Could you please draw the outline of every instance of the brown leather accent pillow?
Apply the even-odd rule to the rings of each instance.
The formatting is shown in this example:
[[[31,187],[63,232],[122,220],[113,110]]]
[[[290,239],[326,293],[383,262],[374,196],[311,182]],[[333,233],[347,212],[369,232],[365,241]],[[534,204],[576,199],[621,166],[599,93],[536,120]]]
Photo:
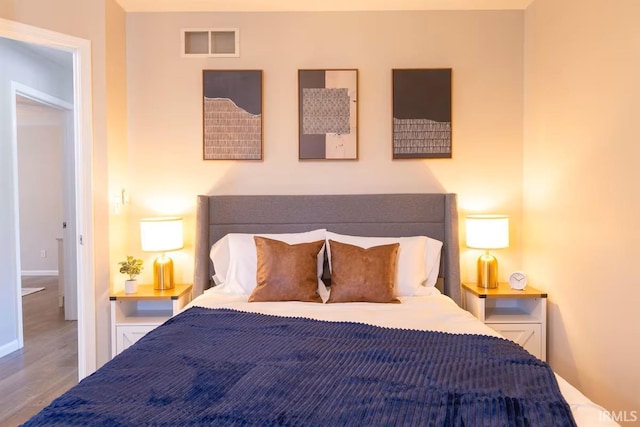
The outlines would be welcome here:
[[[325,242],[321,241],[297,244],[289,244],[280,241],[262,237],[254,236],[257,253],[257,271],[256,275],[257,285],[249,298],[249,302],[270,301],[293,301],[316,302],[322,303],[322,299],[318,293],[317,262],[317,256]]]
[[[327,303],[348,302],[401,303],[393,294],[396,266],[399,243],[371,247],[367,249],[356,246],[329,240],[332,267],[331,278],[330,296]]]

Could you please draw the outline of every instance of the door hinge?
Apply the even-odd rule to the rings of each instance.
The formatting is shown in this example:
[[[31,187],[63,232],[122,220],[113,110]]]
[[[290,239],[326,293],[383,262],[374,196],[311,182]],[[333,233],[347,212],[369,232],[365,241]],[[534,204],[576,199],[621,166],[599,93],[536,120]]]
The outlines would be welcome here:
[[[79,237],[79,241],[80,245],[83,245],[83,237],[81,234]]]

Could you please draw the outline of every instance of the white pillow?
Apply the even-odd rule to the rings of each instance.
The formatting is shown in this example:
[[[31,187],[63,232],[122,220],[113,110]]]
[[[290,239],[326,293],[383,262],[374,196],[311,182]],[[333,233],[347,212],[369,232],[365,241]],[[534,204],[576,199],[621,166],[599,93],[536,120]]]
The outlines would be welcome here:
[[[215,243],[211,249],[210,254],[216,273],[214,277],[215,284],[224,284],[228,291],[233,293],[250,295],[257,284],[256,280],[257,264],[257,253],[255,245],[254,236],[265,237],[291,244],[315,242],[321,240],[325,240],[326,229],[318,229],[312,231],[299,233],[259,234],[237,233],[229,233]],[[324,254],[324,246],[317,256],[317,276],[321,277],[323,268]],[[326,292],[324,285],[319,279],[319,292]]]
[[[332,240],[361,247],[366,249],[375,246],[396,243],[400,244],[397,261],[395,287],[395,296],[414,296],[421,285],[432,286],[436,283],[439,270],[440,249],[442,246],[442,242],[423,236],[397,237],[365,237],[339,234],[327,231],[326,235],[327,241]],[[331,256],[329,243],[326,245],[329,261],[329,265],[331,269]]]
[[[229,266],[229,246],[228,242],[229,238],[229,233],[214,243],[210,251],[210,257],[215,269],[215,273],[212,278],[216,286],[217,285],[222,285],[225,281]]]
[[[427,241],[426,250],[426,262],[428,275],[424,286],[431,287],[435,286],[438,278],[440,265],[441,255],[441,250],[443,246],[443,242],[432,238],[426,237]]]

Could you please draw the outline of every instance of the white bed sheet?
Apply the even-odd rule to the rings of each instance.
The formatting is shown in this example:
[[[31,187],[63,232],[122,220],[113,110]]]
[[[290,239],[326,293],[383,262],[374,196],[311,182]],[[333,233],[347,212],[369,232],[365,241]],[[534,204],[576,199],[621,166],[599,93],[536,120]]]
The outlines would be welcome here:
[[[301,317],[329,321],[350,321],[385,327],[421,330],[430,330],[454,333],[465,333],[501,336],[467,312],[458,307],[455,302],[434,288],[424,288],[423,295],[408,297],[399,297],[402,304],[347,303],[326,304],[299,302],[248,302],[248,296],[228,294],[222,286],[207,291],[192,301],[185,309],[194,306],[213,308],[227,308],[247,312],[293,317]],[[570,406],[576,422],[579,427],[606,427],[619,425],[607,417],[604,409],[590,400],[556,373],[560,390]]]

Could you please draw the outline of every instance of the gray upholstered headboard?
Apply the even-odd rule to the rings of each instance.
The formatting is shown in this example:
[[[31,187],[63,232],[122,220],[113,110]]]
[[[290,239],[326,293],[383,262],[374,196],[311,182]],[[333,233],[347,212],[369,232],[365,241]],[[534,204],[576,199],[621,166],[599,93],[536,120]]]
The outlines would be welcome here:
[[[338,233],[365,236],[389,236],[393,237],[425,235],[444,242],[441,262],[439,288],[459,304],[461,300],[457,207],[455,194],[365,194],[361,195],[322,195],[198,196],[195,253],[194,294],[198,295],[208,288],[214,271],[209,255],[212,244],[227,233],[274,233],[299,232],[322,228]]]

